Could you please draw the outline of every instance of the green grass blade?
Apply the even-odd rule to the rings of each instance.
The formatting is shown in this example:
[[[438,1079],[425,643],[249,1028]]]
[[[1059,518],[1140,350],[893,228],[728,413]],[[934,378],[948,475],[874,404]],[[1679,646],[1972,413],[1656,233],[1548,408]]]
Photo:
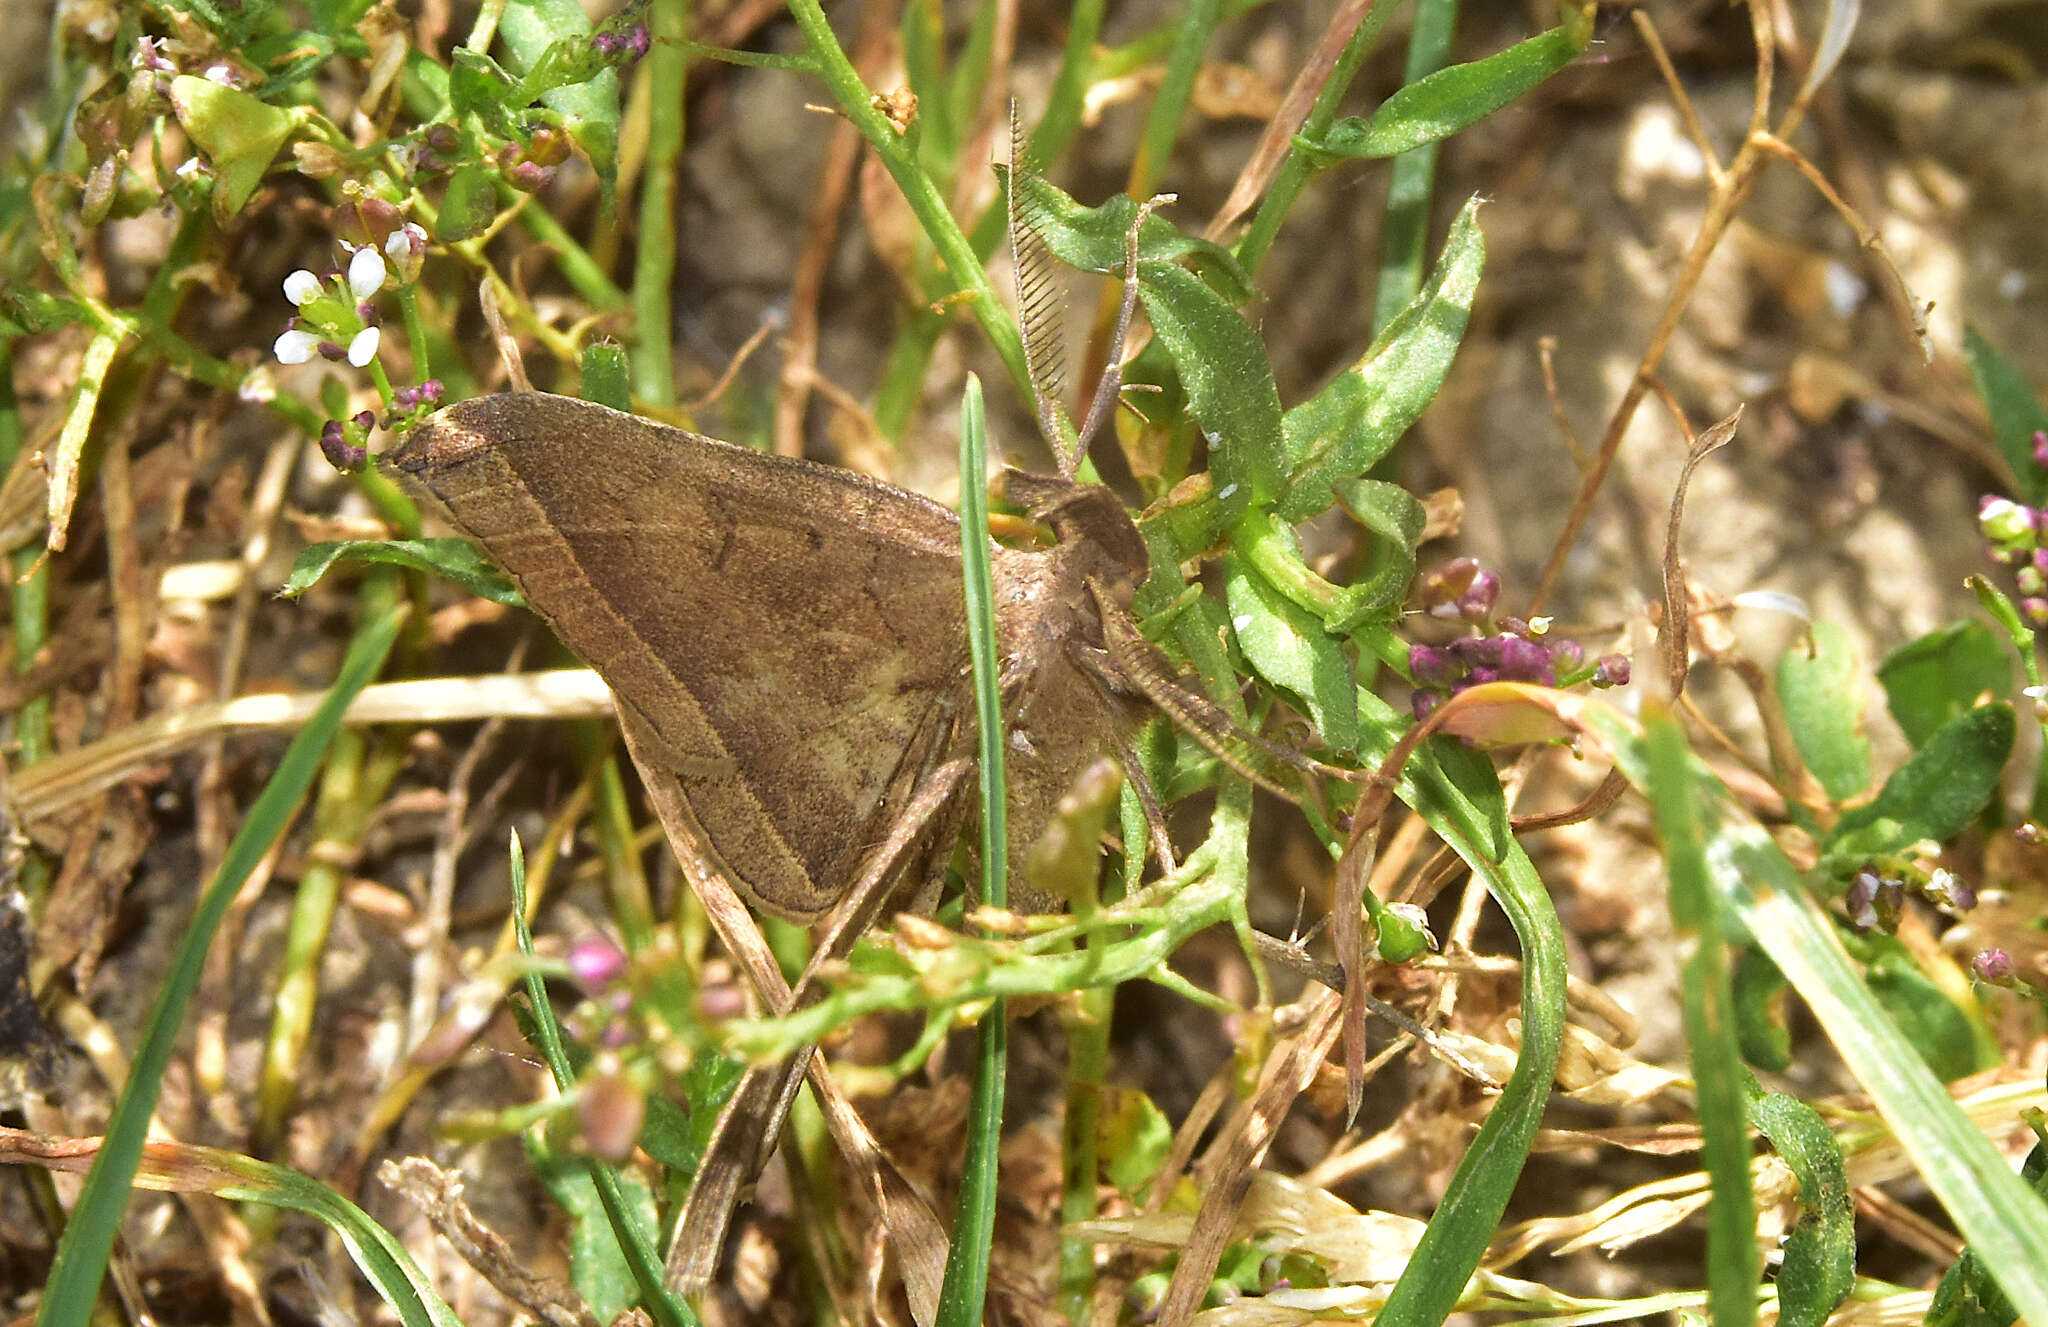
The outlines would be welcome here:
[[[1372,331],[1376,338],[1420,291],[1426,260],[1426,243],[1435,167],[1441,143],[1428,142],[1395,156],[1390,170],[1379,266],[1375,289]],[[1417,0],[1403,76],[1404,85],[1413,85],[1443,67],[1450,53],[1458,16],[1459,0]]]
[[[658,1327],[697,1327],[698,1320],[688,1304],[664,1287],[662,1260],[655,1254],[649,1233],[633,1220],[631,1206],[616,1170],[592,1157],[584,1160],[618,1244],[641,1292],[641,1302]],[[530,965],[523,978],[531,1008],[536,1039],[558,1089],[567,1092],[573,1089],[576,1080],[540,972]],[[528,920],[523,849],[515,832],[510,844],[512,913],[519,950],[529,961],[534,957],[533,938]]]
[[[1377,1327],[1433,1327],[1450,1313],[1495,1235],[1533,1143],[1555,1073],[1565,1019],[1566,971],[1563,935],[1556,911],[1527,853],[1508,833],[1505,801],[1491,763],[1475,752],[1440,741],[1431,743],[1408,764],[1402,796],[1483,879],[1512,924],[1523,952],[1522,1041],[1515,1069],[1455,1173],[1433,1218],[1377,1320]],[[1394,731],[1399,720],[1393,710],[1371,692],[1360,691],[1361,717],[1380,731]]]
[[[1744,1093],[1747,1078],[1737,1043],[1730,966],[1719,911],[1705,859],[1692,782],[1692,765],[1684,733],[1669,711],[1659,708],[1646,718],[1649,791],[1661,847],[1666,859],[1671,913],[1683,957],[1680,978],[1683,1020],[1691,1060],[1702,1133],[1703,1164],[1710,1184],[1706,1279],[1711,1317],[1716,1324],[1739,1327],[1754,1323],[1758,1274],[1755,1239],[1756,1218]]]
[[[198,985],[206,953],[227,909],[253,869],[284,831],[320,768],[349,702],[375,677],[396,638],[404,613],[394,608],[366,625],[350,648],[334,686],[305,728],[295,737],[229,847],[216,874],[201,898],[146,1024],[124,1088],[108,1124],[104,1141],[61,1238],[37,1321],[38,1327],[84,1327],[88,1323],[184,1014]]]
[[[2048,1322],[2048,1209],[2033,1195],[1930,1071],[1918,1047],[1895,1026],[1850,959],[1829,921],[1798,872],[1764,829],[1735,805],[1724,787],[1697,766],[1693,781],[1704,837],[1704,856],[1714,888],[1802,998],[1963,1236],[1977,1249],[2021,1314],[2036,1322]],[[1606,741],[1624,772],[1638,787],[1648,784],[1642,741],[1623,717],[1602,705],[1586,709],[1587,724]]]
[[[970,374],[963,399],[960,459],[963,578],[979,737],[983,899],[989,906],[1006,906],[1007,832],[1004,769],[1004,748],[987,501],[984,405],[979,380]],[[966,1155],[953,1240],[949,1249],[937,1320],[939,1327],[972,1327],[982,1319],[997,1194],[997,1164],[1005,1090],[1006,1038],[1005,1001],[993,1000],[979,1023],[975,1078],[969,1112]]]

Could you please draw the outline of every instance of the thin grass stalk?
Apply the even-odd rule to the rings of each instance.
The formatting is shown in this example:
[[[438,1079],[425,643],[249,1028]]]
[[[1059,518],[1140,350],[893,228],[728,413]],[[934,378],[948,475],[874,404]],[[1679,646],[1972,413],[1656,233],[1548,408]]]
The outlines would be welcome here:
[[[1020,336],[989,280],[983,266],[949,211],[935,183],[918,165],[906,141],[871,103],[871,94],[848,59],[816,0],[792,0],[790,11],[807,39],[821,74],[842,111],[870,143],[938,253],[953,287],[980,323],[1020,393],[1029,395],[1029,373]]]
[[[221,867],[201,897],[147,1021],[125,1084],[106,1129],[105,1139],[63,1233],[36,1320],[39,1327],[85,1327],[91,1321],[97,1294],[187,1006],[198,986],[207,950],[228,908],[250,872],[288,828],[295,811],[321,767],[349,702],[376,675],[397,637],[404,611],[394,607],[366,624],[346,655],[333,690],[291,744],[229,847]]]
[[[1684,732],[1668,710],[1646,716],[1649,793],[1666,862],[1671,914],[1680,946],[1690,946],[1681,966],[1682,1015],[1691,1058],[1702,1137],[1703,1166],[1711,1188],[1706,1255],[1706,1280],[1710,1315],[1714,1323],[1745,1327],[1755,1322],[1758,1272],[1744,1069],[1736,1037],[1732,984],[1719,907],[1704,856]]]
[[[647,16],[652,45],[643,61],[642,75],[650,85],[649,126],[640,198],[639,227],[632,293],[634,316],[633,376],[644,399],[661,407],[674,404],[670,288],[673,280],[676,249],[675,199],[678,164],[684,142],[687,53],[680,43],[688,32],[689,0],[652,0]]]
[[[1314,174],[1314,168],[1299,148],[1290,148],[1235,253],[1248,273],[1256,273],[1296,200]],[[1320,138],[1335,120],[1346,92],[1396,7],[1396,0],[1378,0],[1357,26],[1298,132],[1302,136]]]
[[[980,381],[970,373],[963,396],[960,455],[963,582],[977,715],[983,902],[991,908],[1007,907],[1007,820],[1004,763],[1004,736],[987,497],[985,416]],[[998,998],[989,1004],[978,1025],[975,1079],[968,1114],[966,1148],[956,1221],[939,1302],[937,1327],[974,1327],[982,1321],[997,1195],[998,1163],[1005,1092],[1006,1003]]]
[[[697,1327],[698,1319],[687,1303],[664,1288],[662,1263],[642,1228],[634,1222],[616,1168],[587,1156],[584,1164],[641,1295],[641,1305],[659,1327]],[[575,1078],[534,954],[533,937],[526,913],[525,865],[522,845],[515,832],[510,841],[512,912],[519,947],[529,964],[523,978],[539,1046],[557,1090],[567,1094],[575,1088]]]
[[[1435,166],[1442,143],[1437,140],[1398,154],[1391,164],[1371,332],[1375,338],[1419,292],[1427,259],[1427,236]],[[1414,83],[1444,67],[1450,54],[1458,16],[1458,0],[1417,0],[1403,77],[1404,85]]]
[[[347,729],[334,739],[322,777],[313,817],[313,846],[296,888],[259,1080],[257,1117],[252,1129],[253,1146],[260,1154],[280,1147],[311,1034],[319,993],[320,970],[344,877],[343,861],[404,762],[402,751],[357,729]],[[365,582],[365,620],[377,620],[399,600],[400,577],[381,567]]]
[[[1084,99],[1093,66],[1094,47],[1105,11],[1105,0],[1081,0],[1068,15],[1068,36],[1044,113],[1028,139],[1029,158],[1036,163],[1049,163],[1063,154],[1079,127]],[[900,439],[919,401],[929,359],[946,324],[946,314],[922,307],[911,310],[892,343],[877,392],[874,423],[885,438]],[[985,262],[1004,238],[1006,210],[999,202],[986,208],[970,230],[970,246]]]

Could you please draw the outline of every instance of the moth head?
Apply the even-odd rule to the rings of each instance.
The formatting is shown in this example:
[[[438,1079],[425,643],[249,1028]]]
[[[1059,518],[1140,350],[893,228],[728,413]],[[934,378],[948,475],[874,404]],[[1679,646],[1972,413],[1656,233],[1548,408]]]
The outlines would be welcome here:
[[[1032,518],[1050,527],[1065,550],[1083,564],[1082,573],[1124,599],[1148,577],[1150,564],[1148,549],[1126,509],[1113,492],[1103,486],[1009,470],[1005,474],[1005,495],[1025,508]]]

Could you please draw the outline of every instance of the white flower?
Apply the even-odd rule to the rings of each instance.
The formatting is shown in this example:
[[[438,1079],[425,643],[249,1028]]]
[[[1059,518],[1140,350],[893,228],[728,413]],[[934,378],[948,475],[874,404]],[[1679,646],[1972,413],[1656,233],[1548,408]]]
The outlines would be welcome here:
[[[224,63],[218,63],[207,68],[204,72],[205,78],[219,85],[232,88],[236,83],[235,75],[232,69]]]
[[[308,270],[300,269],[288,274],[283,283],[283,289],[286,296],[295,306],[303,307],[319,296],[322,289],[320,280]]]
[[[274,355],[280,362],[289,365],[301,364],[310,361],[317,352],[318,337],[307,331],[294,329],[286,331],[274,342]]]
[[[205,165],[197,156],[189,157],[176,168],[175,173],[178,178],[189,180],[202,178],[208,173]]]
[[[347,352],[347,360],[353,366],[359,368],[366,367],[376,356],[381,338],[381,329],[377,327],[369,327],[356,334],[349,344]],[[381,271],[381,259],[379,265]]]
[[[348,284],[352,295],[358,302],[368,300],[380,290],[386,277],[386,268],[383,258],[374,247],[366,245],[354,252],[349,265]]]
[[[420,224],[408,222],[392,232],[385,242],[384,251],[398,281],[408,283],[417,279],[422,268],[427,236]]]

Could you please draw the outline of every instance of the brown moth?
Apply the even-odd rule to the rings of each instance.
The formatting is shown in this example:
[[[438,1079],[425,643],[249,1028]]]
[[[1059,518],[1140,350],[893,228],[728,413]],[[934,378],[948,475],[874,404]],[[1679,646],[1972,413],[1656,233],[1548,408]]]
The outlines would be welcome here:
[[[517,583],[528,602],[614,689],[621,718],[652,761],[676,776],[693,826],[717,870],[757,907],[794,921],[815,921],[840,902],[931,770],[971,749],[961,727],[972,715],[957,516],[927,498],[844,470],[758,452],[571,398],[522,392],[467,401],[436,414],[388,459],[423,483]],[[1143,542],[1117,498],[1098,486],[1012,475],[1010,490],[1060,537],[1050,550],[992,550],[1006,723],[1012,861],[1018,863],[1080,771],[1133,724],[1105,646],[1102,612],[1123,613],[1148,566]]]

